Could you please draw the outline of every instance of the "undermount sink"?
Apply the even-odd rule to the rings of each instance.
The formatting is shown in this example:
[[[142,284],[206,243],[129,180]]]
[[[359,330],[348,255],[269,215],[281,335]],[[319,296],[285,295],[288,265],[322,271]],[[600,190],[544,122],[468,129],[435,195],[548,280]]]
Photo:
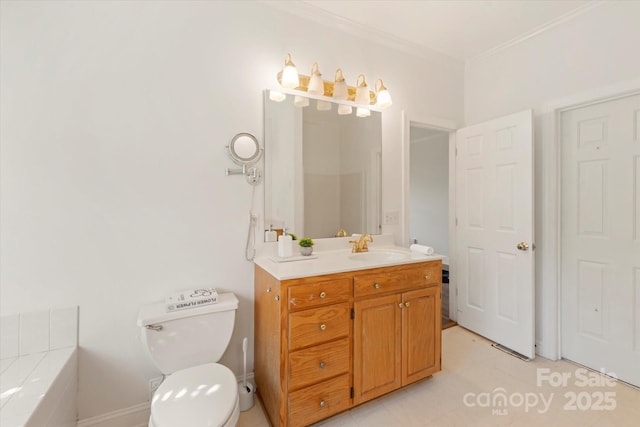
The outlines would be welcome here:
[[[349,259],[357,261],[376,262],[396,261],[399,260],[407,259],[411,256],[409,253],[402,251],[390,249],[378,249],[374,250],[370,250],[367,252],[358,253],[354,253],[349,256]]]

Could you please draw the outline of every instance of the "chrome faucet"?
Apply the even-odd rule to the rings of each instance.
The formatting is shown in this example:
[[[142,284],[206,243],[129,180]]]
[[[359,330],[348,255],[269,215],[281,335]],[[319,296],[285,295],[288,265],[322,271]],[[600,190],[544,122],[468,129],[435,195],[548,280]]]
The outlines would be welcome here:
[[[368,247],[367,242],[373,242],[373,238],[371,234],[365,233],[360,235],[359,240],[352,240],[348,242],[353,244],[352,248],[352,252],[355,253],[364,252],[368,252]]]

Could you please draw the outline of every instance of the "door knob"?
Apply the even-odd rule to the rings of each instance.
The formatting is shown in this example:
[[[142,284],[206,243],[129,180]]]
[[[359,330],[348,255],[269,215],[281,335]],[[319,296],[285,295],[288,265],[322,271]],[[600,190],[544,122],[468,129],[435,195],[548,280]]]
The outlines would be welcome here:
[[[529,245],[525,242],[521,242],[517,245],[517,249],[523,251],[527,251],[529,249]]]

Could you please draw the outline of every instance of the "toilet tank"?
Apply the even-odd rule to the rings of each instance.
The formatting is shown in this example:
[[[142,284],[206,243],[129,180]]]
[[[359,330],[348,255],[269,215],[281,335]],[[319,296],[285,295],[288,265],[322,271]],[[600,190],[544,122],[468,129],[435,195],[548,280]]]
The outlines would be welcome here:
[[[139,312],[137,323],[141,329],[140,336],[143,346],[158,369],[165,374],[170,374],[178,370],[206,363],[217,362],[221,358],[229,343],[233,331],[238,301],[233,293],[219,293],[217,303],[205,306],[169,312],[166,311],[166,304],[160,303],[142,306]]]

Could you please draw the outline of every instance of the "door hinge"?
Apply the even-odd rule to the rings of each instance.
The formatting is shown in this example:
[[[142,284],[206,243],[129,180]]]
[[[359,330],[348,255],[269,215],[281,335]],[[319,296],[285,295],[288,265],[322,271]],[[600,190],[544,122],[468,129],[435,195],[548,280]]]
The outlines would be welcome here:
[[[350,396],[353,400],[355,393],[354,394],[354,389],[352,386],[350,389]]]
[[[351,319],[355,319],[355,311],[352,307],[351,312]]]

